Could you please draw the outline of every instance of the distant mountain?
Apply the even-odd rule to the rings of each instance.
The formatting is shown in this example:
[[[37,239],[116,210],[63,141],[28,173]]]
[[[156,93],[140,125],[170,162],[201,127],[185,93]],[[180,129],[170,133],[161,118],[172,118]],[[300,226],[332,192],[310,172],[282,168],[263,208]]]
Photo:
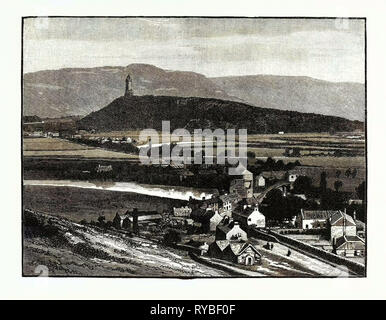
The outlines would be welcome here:
[[[152,128],[161,130],[161,120],[171,120],[171,130],[178,128],[185,128],[189,129],[202,128],[220,128],[225,129],[232,128],[239,129],[246,128],[251,133],[275,133],[279,131],[292,132],[315,132],[363,130],[363,123],[358,121],[351,121],[342,118],[313,114],[262,108],[256,107],[241,103],[210,98],[193,98],[162,96],[148,96],[121,97],[116,99],[103,109],[92,113],[78,122],[78,127],[103,131],[123,130]]]
[[[239,98],[246,103],[257,106],[285,110],[316,113],[344,117],[353,120],[357,120],[364,121],[365,115],[365,85],[358,83],[337,83],[319,80],[307,77],[285,76],[257,75],[239,76],[210,78],[214,83],[228,94]]]
[[[105,106],[114,99],[120,97],[124,92],[126,74],[132,75],[134,95],[176,96],[183,97],[202,97],[244,102],[255,106],[275,109],[317,113],[344,117],[353,120],[364,120],[364,85],[356,83],[335,83],[304,77],[270,76],[266,75],[208,78],[200,73],[164,70],[148,64],[132,64],[124,67],[75,68],[35,72],[24,74],[24,115],[54,118],[73,115],[79,115],[84,116]]]
[[[105,106],[114,99],[123,95],[125,87],[125,80],[128,74],[132,76],[134,95],[154,95],[211,97],[225,99],[238,99],[231,97],[214,83],[202,74],[191,72],[172,71],[164,70],[148,64],[132,64],[126,67],[107,67],[63,69],[28,73],[24,75],[24,115],[37,115],[41,117],[49,117],[53,118],[71,115],[80,115],[84,116]]]

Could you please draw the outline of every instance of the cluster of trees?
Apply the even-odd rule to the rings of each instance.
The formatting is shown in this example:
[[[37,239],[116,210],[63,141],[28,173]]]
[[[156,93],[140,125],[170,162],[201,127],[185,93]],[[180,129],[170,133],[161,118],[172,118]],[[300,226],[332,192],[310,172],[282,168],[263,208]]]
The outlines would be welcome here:
[[[298,160],[291,162],[285,163],[281,160],[274,160],[273,158],[269,157],[264,161],[265,160],[256,160],[255,165],[251,166],[248,167],[248,171],[249,169],[254,175],[258,175],[259,174],[263,171],[286,171],[294,169],[296,166],[300,166],[301,164]]]
[[[355,210],[356,218],[365,222],[366,190],[366,185],[363,181],[356,189],[356,193],[359,199],[363,200],[363,204],[356,204],[348,205],[347,201],[350,195],[340,191],[343,183],[338,179],[334,184],[334,190],[327,188],[327,176],[325,172],[321,172],[320,186],[314,186],[310,177],[304,176],[299,176],[294,183],[292,193],[297,194],[305,194],[308,199],[320,198],[319,204],[312,200],[307,200],[291,195],[284,196],[280,190],[273,190],[267,195],[262,204],[261,210],[268,220],[280,222],[290,219],[299,214],[301,208],[311,210],[321,209],[322,210],[342,210],[347,209],[348,214],[353,215]],[[349,172],[351,176],[353,171]]]
[[[139,149],[132,143],[113,143],[112,139],[107,137],[107,142],[106,140],[103,144],[100,140],[92,140],[85,138],[73,138],[68,140],[82,144],[95,147],[102,147],[102,148],[121,152],[138,154],[139,153]],[[122,138],[122,141],[126,141],[126,138]]]
[[[290,195],[284,196],[280,190],[275,189],[269,192],[263,201],[261,207],[262,212],[269,221],[282,222],[288,220],[290,220],[299,213],[301,208],[312,208],[312,204],[298,197]]]
[[[344,172],[346,173],[344,173],[347,178],[352,177],[350,178],[354,178],[356,177],[358,172],[356,168],[351,169],[349,168]],[[336,178],[340,178],[342,174],[342,171],[338,169],[335,174]]]

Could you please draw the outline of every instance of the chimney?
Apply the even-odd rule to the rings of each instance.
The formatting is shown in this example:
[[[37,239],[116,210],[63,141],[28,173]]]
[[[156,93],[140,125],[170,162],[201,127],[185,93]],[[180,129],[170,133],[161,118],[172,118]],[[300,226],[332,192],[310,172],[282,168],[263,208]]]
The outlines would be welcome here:
[[[353,218],[355,222],[356,220],[356,210],[354,210],[353,214]]]
[[[136,208],[134,208],[132,213],[133,221],[133,232],[138,235],[139,234],[138,217],[138,209]]]

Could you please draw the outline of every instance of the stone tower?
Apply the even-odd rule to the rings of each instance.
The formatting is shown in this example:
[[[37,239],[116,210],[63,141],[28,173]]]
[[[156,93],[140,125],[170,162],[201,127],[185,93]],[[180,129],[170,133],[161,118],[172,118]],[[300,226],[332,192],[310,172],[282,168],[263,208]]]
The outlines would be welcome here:
[[[130,96],[134,95],[133,94],[132,84],[132,80],[129,74],[126,79],[126,80],[125,97]]]

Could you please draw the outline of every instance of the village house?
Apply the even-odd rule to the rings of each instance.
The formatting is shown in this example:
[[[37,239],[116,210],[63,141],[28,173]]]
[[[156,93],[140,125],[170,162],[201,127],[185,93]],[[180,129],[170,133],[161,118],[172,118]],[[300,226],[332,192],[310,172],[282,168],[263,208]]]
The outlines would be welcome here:
[[[205,241],[204,244],[203,244],[199,246],[200,254],[201,255],[207,254],[209,247],[209,246]]]
[[[263,175],[264,174],[261,174],[255,177],[255,184],[256,188],[261,188],[259,189],[265,188],[266,184],[266,180]]]
[[[182,207],[178,207],[180,208],[173,207],[173,213],[175,217],[189,217],[192,211],[192,209],[188,206],[184,206]]]
[[[229,194],[225,194],[220,196],[221,202],[222,200],[222,205],[219,209],[219,213],[222,215],[232,216],[232,211],[235,207],[239,200],[240,200],[237,194],[231,193]]]
[[[359,199],[348,199],[347,203],[349,204],[347,205],[361,205],[363,204],[363,200]]]
[[[238,194],[241,199],[244,198],[248,198],[253,197],[253,173],[244,168],[241,168],[236,176],[237,176],[237,178],[231,181],[230,189],[230,193],[234,193]]]
[[[194,198],[190,196],[188,206],[193,210],[198,208],[210,210],[217,212],[219,211],[220,206],[222,206],[222,201],[219,197],[215,195],[208,199],[204,198],[203,196],[202,200],[194,199]]]
[[[215,196],[213,196],[209,199],[205,199],[205,197],[202,202],[200,207],[207,210],[211,210],[217,213],[219,212],[219,207],[222,206],[222,201],[219,197]]]
[[[341,256],[351,257],[360,256],[364,256],[365,254],[365,244],[364,240],[357,236],[344,235],[338,238],[337,238],[333,246],[334,248],[334,253]]]
[[[179,177],[180,182],[184,181],[190,177],[193,177],[194,175],[190,170],[186,169],[178,169],[176,173]]]
[[[356,225],[357,235],[363,239],[365,239],[366,235],[366,225],[365,223],[361,221],[356,219],[356,215],[354,210],[354,214],[353,218],[355,222]]]
[[[230,184],[230,188],[229,190],[230,194],[234,194],[238,196],[239,199],[243,199],[248,197],[248,192],[244,185],[244,180],[242,179],[233,179]]]
[[[223,225],[222,224],[217,226],[216,231],[216,240],[242,240],[247,241],[248,237],[246,232],[240,227],[239,222],[235,221],[231,221],[229,224]]]
[[[286,176],[287,172],[282,170],[278,171],[264,171],[260,174],[265,180],[266,185],[269,180],[271,183],[275,181],[281,181],[286,179]]]
[[[296,220],[296,224],[298,228],[307,229],[314,229],[327,228],[327,224],[330,217],[334,214],[339,212],[340,211],[324,210],[305,210],[301,209],[301,211]]]
[[[217,240],[210,245],[208,249],[208,255],[214,258],[225,260],[235,263],[245,265],[253,265],[261,261],[261,255],[259,251],[251,244],[247,242],[243,241]]]
[[[114,169],[112,169],[112,165],[101,165],[99,164],[96,170],[98,173],[105,172],[110,172]]]
[[[130,222],[129,216],[130,215],[126,214],[121,215],[117,212],[112,222],[113,227],[117,229],[123,229],[127,230],[131,229],[132,225],[131,220]]]
[[[356,228],[356,224],[353,218],[344,212],[340,211],[337,212],[333,214],[332,214],[329,220],[330,234],[330,239],[333,243],[337,238],[339,238],[345,235],[348,236],[356,236],[357,234]]]
[[[294,172],[290,172],[292,171],[288,172],[286,176],[287,176],[287,178],[288,182],[292,183],[296,181],[299,176],[299,174]]]
[[[139,211],[139,210],[135,208],[131,211],[127,210],[125,214],[121,216],[121,219],[128,219],[131,224],[133,224],[134,218],[136,218],[139,224],[151,223],[152,222],[157,222],[162,219],[162,215],[156,211]],[[118,213],[116,216],[119,215]]]
[[[200,208],[199,208],[192,210],[191,217],[195,222],[200,223],[203,232],[216,231],[216,228],[223,218],[216,212],[212,210],[208,210]]]
[[[232,216],[234,220],[239,222],[241,226],[241,227],[246,229],[249,227],[265,228],[266,225],[265,216],[259,211],[258,206],[254,206],[243,203],[242,203],[232,212]]]

